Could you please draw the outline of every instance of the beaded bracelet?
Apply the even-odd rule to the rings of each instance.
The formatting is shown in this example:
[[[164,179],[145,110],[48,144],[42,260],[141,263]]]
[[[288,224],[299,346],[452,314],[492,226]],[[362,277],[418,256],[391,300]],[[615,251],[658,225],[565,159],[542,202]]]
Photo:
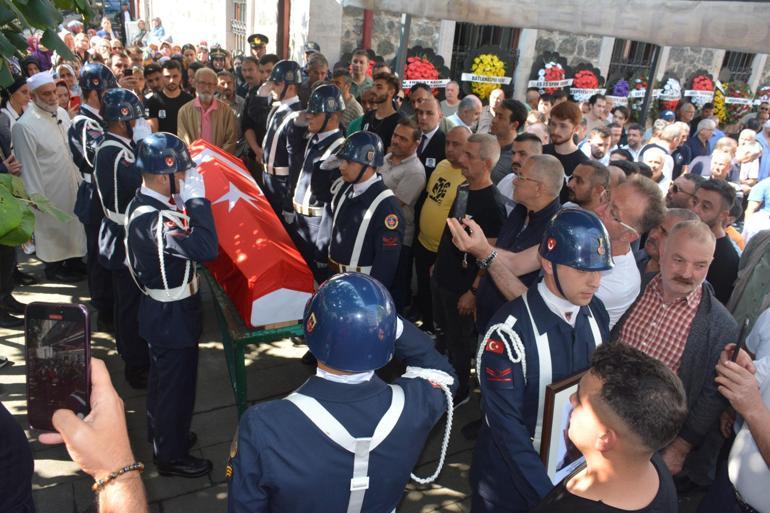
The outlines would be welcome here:
[[[97,494],[103,490],[105,486],[120,476],[131,471],[137,471],[141,473],[144,469],[144,464],[140,462],[135,462],[131,464],[112,472],[104,479],[97,480],[92,486],[92,491]]]

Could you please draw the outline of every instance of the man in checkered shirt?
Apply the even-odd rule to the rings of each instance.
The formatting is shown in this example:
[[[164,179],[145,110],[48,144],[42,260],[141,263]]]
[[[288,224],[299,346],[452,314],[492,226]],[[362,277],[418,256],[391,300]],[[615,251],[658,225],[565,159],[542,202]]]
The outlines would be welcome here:
[[[707,440],[717,424],[718,418],[727,405],[718,392],[714,381],[716,364],[725,345],[736,340],[738,330],[735,320],[716,298],[712,287],[704,280],[714,257],[715,238],[708,226],[700,221],[683,221],[675,225],[664,242],[660,241],[660,273],[648,277],[637,300],[615,326],[610,340],[626,343],[661,361],[680,376],[687,393],[689,415],[684,426],[675,440],[662,451],[663,458],[672,474],[682,474],[680,480],[688,479],[696,484],[705,485],[721,443]]]

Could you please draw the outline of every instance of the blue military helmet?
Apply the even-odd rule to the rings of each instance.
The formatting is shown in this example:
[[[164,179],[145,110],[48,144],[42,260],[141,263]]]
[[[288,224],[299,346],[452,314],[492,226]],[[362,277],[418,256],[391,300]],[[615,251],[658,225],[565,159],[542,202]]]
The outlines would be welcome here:
[[[136,166],[140,173],[159,174],[170,174],[187,170],[197,166],[192,159],[185,143],[175,135],[163,132],[158,132],[150,135],[141,140],[136,151]]]
[[[106,121],[130,121],[144,117],[144,108],[140,99],[133,91],[122,88],[116,88],[106,92],[102,98],[103,106],[103,116]]]
[[[340,159],[359,163],[371,167],[381,167],[384,162],[384,151],[383,144],[379,136],[373,132],[365,131],[361,131],[350,135],[340,147],[336,153],[336,157]]]
[[[118,87],[117,81],[112,71],[106,65],[99,63],[87,63],[82,68],[80,72],[79,85],[83,92],[87,92],[93,90],[103,93],[104,91]]]
[[[396,308],[387,289],[372,277],[359,273],[347,273],[334,276],[322,284],[306,306],[304,318],[304,332],[307,345],[317,360],[334,369],[349,372],[364,372],[379,369],[386,365],[394,355],[397,326]]]
[[[267,81],[279,83],[284,82],[288,84],[301,84],[302,80],[301,75],[301,67],[297,62],[289,60],[281,60],[275,64]]]
[[[344,99],[340,90],[335,84],[323,84],[316,87],[312,92],[308,100],[306,112],[312,114],[342,112],[346,109]]]
[[[611,255],[611,248],[608,234],[602,222],[594,213],[578,208],[564,208],[555,215],[546,228],[545,233],[539,248],[540,255],[554,264],[560,264],[583,271],[603,271],[611,269],[614,265]]]

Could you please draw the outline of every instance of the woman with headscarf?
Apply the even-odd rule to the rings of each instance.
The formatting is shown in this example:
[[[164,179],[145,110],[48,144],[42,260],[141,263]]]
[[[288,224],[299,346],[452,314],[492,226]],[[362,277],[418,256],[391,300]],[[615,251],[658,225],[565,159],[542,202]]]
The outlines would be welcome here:
[[[46,71],[52,68],[52,64],[51,63],[52,51],[43,46],[40,42],[38,36],[30,36],[27,40],[29,54],[38,60],[39,71]]]
[[[146,26],[145,20],[140,19],[137,23],[138,27],[138,31],[133,38],[131,42],[131,46],[136,46],[141,47],[145,46],[146,40],[148,36],[148,32]]]
[[[154,39],[161,40],[165,35],[165,30],[159,17],[157,17],[152,19],[153,27],[150,33],[151,37],[156,38]]]
[[[21,59],[20,64],[22,75],[27,78],[41,71],[40,64],[39,60],[34,56],[28,55]]]

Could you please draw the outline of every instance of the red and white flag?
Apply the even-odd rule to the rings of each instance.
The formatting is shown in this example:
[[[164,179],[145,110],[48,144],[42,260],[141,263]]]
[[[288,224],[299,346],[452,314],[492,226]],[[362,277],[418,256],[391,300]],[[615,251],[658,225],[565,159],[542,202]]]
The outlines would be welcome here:
[[[246,324],[255,327],[302,319],[305,305],[314,291],[312,274],[258,185],[240,160],[203,140],[197,140],[188,148],[204,179],[207,197],[211,203],[219,244],[219,257],[205,265],[232,301]]]

